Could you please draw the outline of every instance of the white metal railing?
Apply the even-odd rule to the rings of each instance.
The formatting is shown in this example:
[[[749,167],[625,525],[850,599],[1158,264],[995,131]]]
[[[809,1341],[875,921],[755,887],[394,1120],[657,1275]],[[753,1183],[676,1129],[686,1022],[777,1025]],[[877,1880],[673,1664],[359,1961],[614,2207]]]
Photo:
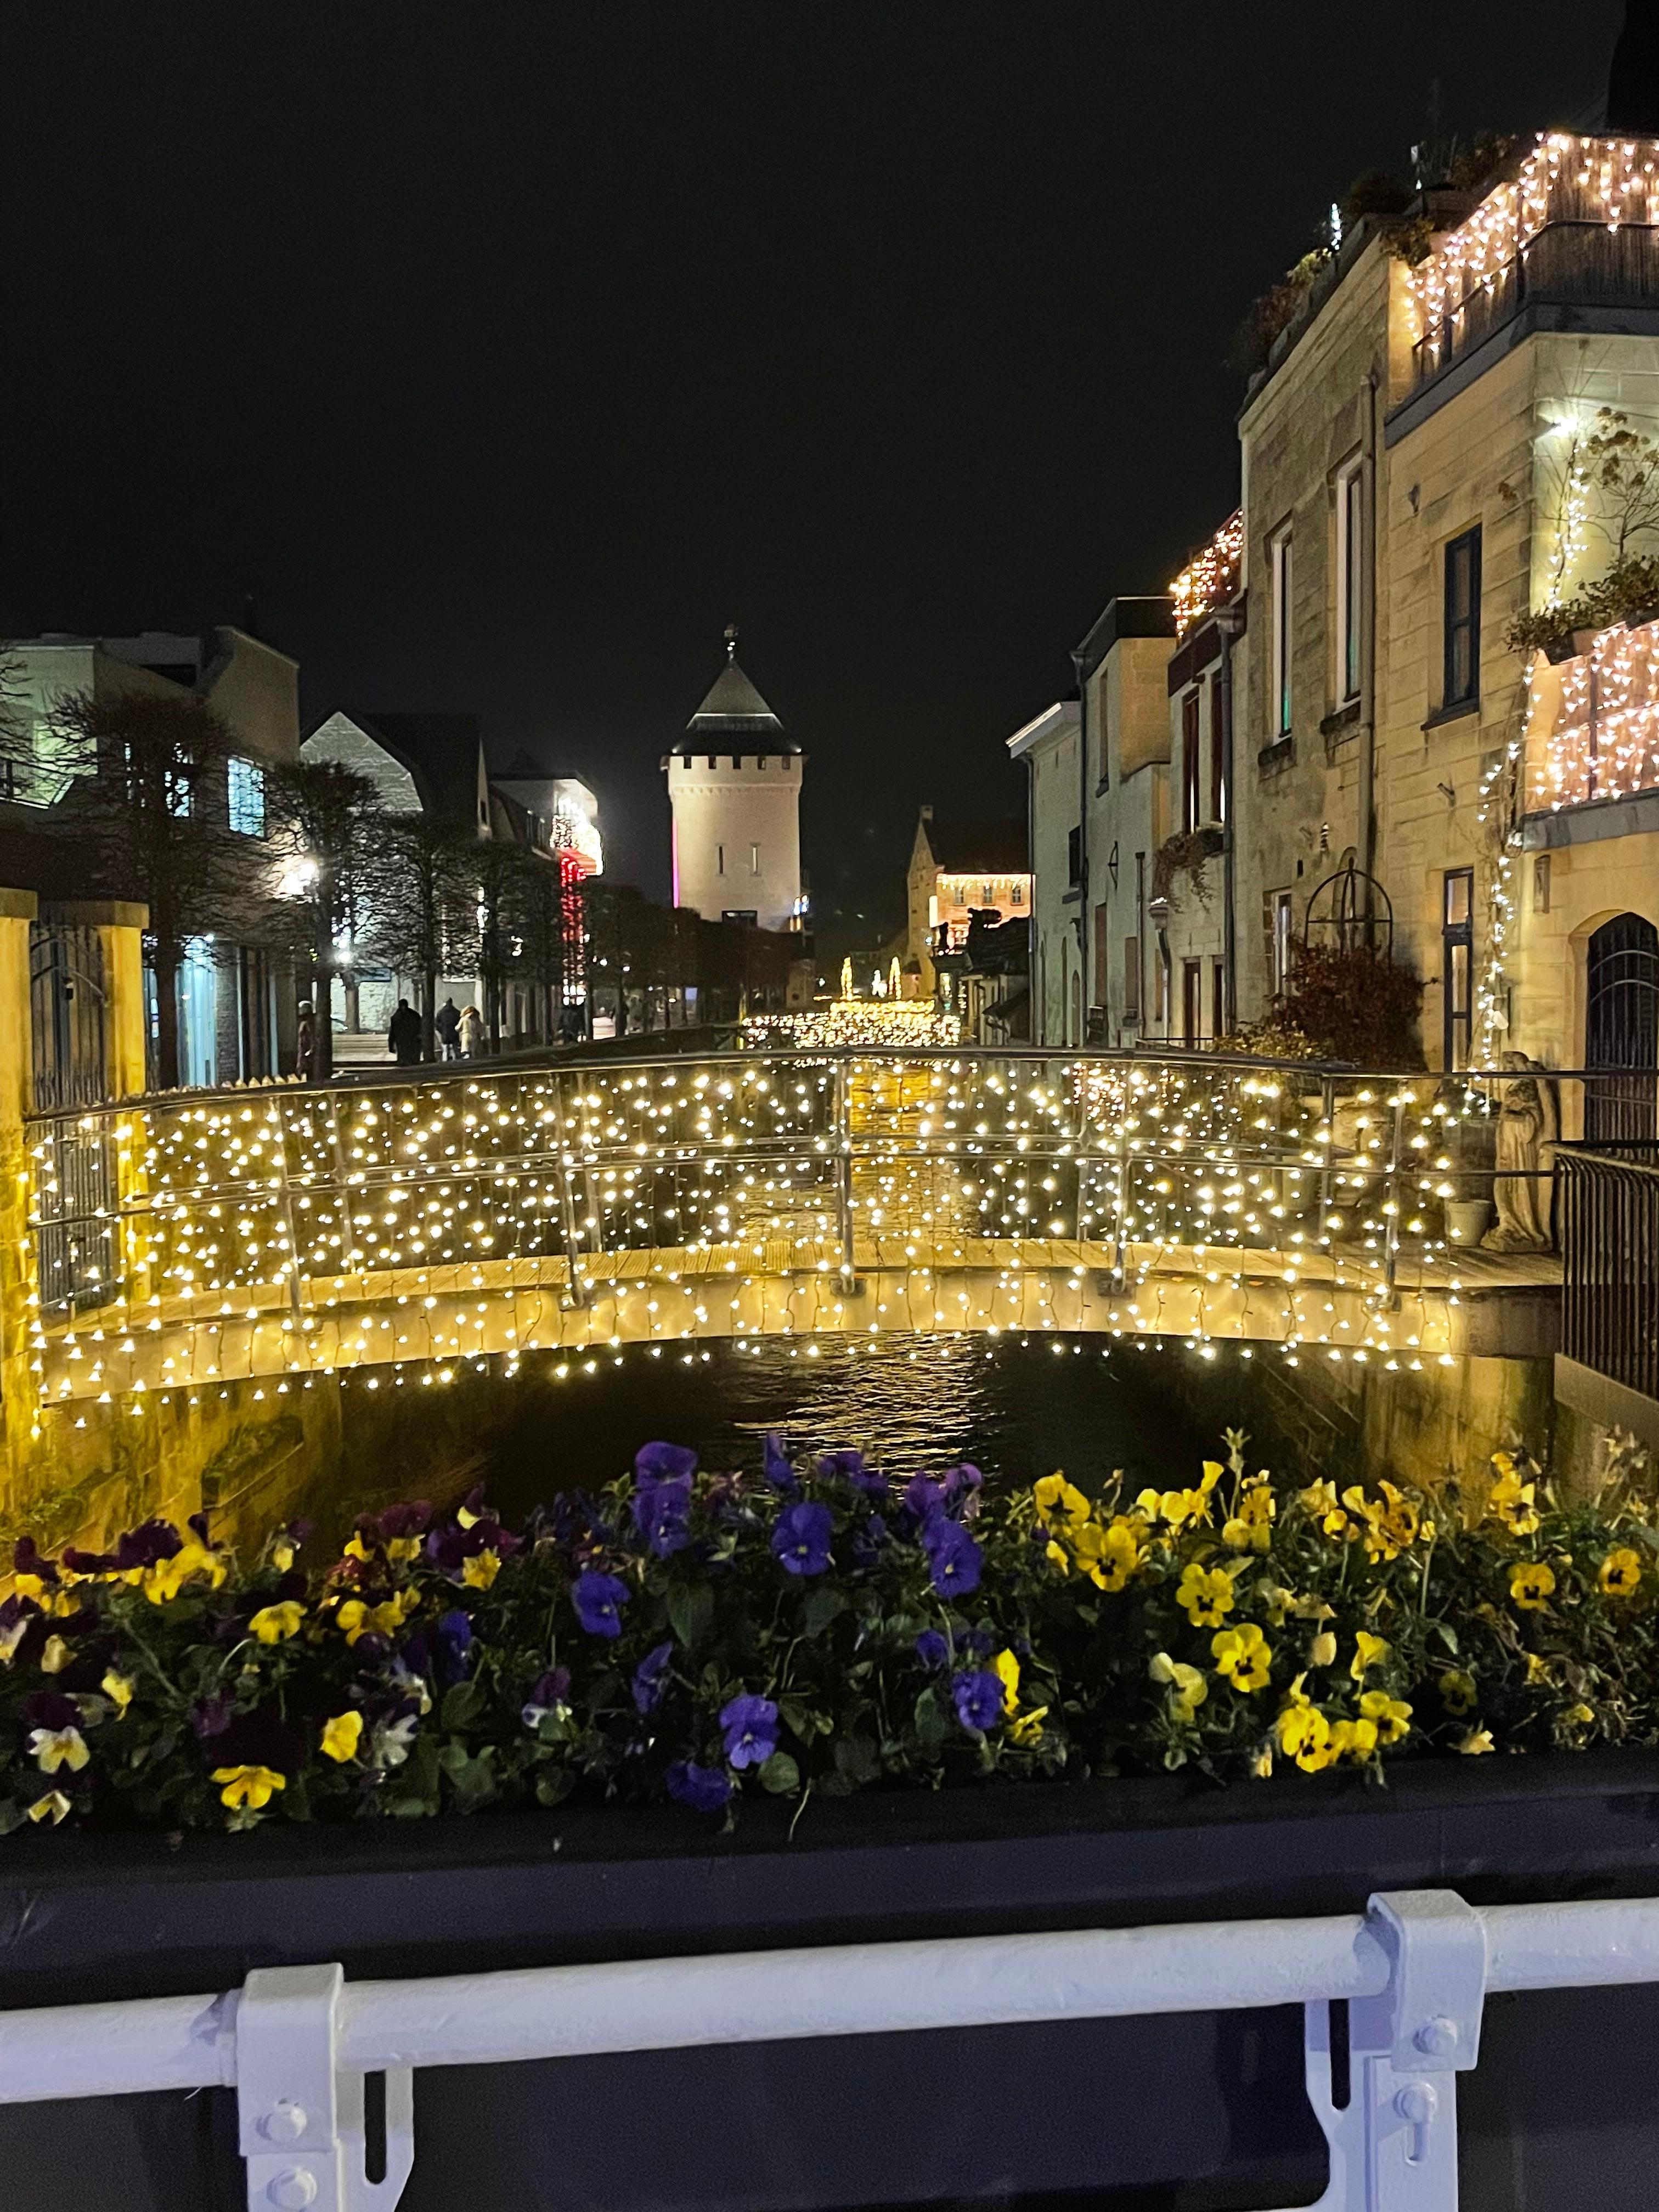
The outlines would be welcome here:
[[[251,2212],[392,2212],[413,2166],[412,2069],[786,2039],[1302,2004],[1305,2008],[1306,2087],[1330,2150],[1330,2180],[1314,2212],[1456,2212],[1455,2075],[1476,2065],[1486,1993],[1659,1981],[1659,1899],[1474,1909],[1449,1889],[1374,1895],[1364,1915],[878,1943],[349,1984],[338,1965],[258,1970],[230,1993],[19,2010],[0,2014],[0,2103],[235,2087]],[[384,2179],[368,2179],[365,2081],[385,2075]],[[1332,2005],[1347,2005],[1346,2036],[1333,2033]]]

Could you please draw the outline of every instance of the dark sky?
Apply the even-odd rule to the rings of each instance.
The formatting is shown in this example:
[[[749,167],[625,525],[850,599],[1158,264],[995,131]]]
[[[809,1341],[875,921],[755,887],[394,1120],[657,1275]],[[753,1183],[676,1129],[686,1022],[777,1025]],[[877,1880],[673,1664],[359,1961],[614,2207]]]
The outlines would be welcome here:
[[[1113,592],[1157,590],[1237,498],[1231,336],[1249,300],[1313,243],[1329,201],[1366,167],[1403,165],[1437,76],[1448,129],[1526,128],[1579,117],[1603,86],[1620,0],[1395,0],[1387,9],[1291,0],[13,0],[5,33],[0,622],[15,631],[206,627],[255,601],[260,630],[301,659],[307,708],[480,708],[495,754],[522,742],[599,790],[616,872],[665,895],[668,813],[657,762],[719,669],[723,625],[740,621],[745,665],[811,756],[802,802],[805,846],[827,945],[895,920],[915,811],[1016,813],[1024,802],[1001,741],[1069,685],[1068,649]]]

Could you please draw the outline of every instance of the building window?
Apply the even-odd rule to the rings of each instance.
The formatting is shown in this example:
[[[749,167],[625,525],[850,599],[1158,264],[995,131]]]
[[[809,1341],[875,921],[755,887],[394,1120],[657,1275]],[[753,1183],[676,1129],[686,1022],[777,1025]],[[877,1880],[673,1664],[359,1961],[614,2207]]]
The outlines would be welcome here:
[[[1081,881],[1082,864],[1082,831],[1080,826],[1073,826],[1068,832],[1067,853],[1068,858],[1068,884],[1075,887]]]
[[[1186,959],[1182,964],[1182,1042],[1194,1046],[1202,1041],[1203,1020],[1203,963],[1198,959]]]
[[[1274,742],[1291,734],[1291,610],[1292,541],[1288,527],[1275,536],[1269,545],[1272,601],[1272,681],[1270,732]]]
[[[994,896],[994,887],[991,882],[988,881],[982,884],[982,905],[988,908],[997,903]]]
[[[265,776],[262,766],[240,757],[233,757],[228,763],[228,823],[233,832],[247,836],[263,838],[266,833]]]
[[[1024,887],[1022,882],[1017,879],[1011,884],[1010,904],[1016,908],[1024,905]]]
[[[760,873],[760,848],[757,842],[750,842],[750,869],[752,876]]]
[[[1271,912],[1271,969],[1272,988],[1274,995],[1280,995],[1288,989],[1291,970],[1293,936],[1293,892],[1287,890],[1273,892]]]
[[[1443,1066],[1448,1070],[1460,1070],[1468,1066],[1472,1033],[1473,968],[1473,869],[1462,869],[1445,872],[1443,885]]]
[[[1534,856],[1533,869],[1533,910],[1540,915],[1550,912],[1551,896],[1551,856],[1544,852]]]
[[[1194,832],[1200,825],[1200,691],[1194,688],[1182,699],[1182,781],[1181,827],[1185,833]]]
[[[1363,475],[1358,457],[1339,471],[1336,487],[1337,551],[1337,672],[1340,704],[1359,698],[1364,573],[1363,521]]]
[[[1480,635],[1481,580],[1481,535],[1478,526],[1449,542],[1445,550],[1444,588],[1444,707],[1476,703],[1480,690]]]
[[[1218,675],[1212,675],[1210,680],[1210,820],[1218,824],[1224,823],[1226,818],[1222,687]]]
[[[724,854],[724,848],[723,844],[717,844],[717,873],[722,876],[725,872]]]

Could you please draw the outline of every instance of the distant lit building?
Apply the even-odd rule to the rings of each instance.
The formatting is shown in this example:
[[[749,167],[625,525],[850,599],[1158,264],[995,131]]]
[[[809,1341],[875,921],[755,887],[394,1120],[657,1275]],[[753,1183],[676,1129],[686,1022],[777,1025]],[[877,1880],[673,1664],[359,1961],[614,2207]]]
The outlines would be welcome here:
[[[1031,885],[1026,824],[1018,819],[968,822],[936,821],[931,805],[921,807],[908,876],[908,917],[902,983],[906,994],[933,999],[938,988],[933,957],[936,950],[959,951],[966,945],[971,919],[976,913],[990,915],[996,921],[1025,918],[1030,913]]]
[[[799,806],[805,757],[737,661],[737,630],[728,629],[726,665],[664,763],[673,816],[673,901],[708,919],[747,921],[771,932],[804,930],[806,920],[799,848]]]

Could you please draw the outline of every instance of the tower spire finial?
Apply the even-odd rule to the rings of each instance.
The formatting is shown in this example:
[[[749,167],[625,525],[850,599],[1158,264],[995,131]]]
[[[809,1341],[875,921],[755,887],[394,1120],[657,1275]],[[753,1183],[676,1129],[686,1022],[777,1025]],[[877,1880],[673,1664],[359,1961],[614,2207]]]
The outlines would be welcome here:
[[[727,625],[724,632],[729,663],[735,661],[738,638],[738,631],[735,622]]]

